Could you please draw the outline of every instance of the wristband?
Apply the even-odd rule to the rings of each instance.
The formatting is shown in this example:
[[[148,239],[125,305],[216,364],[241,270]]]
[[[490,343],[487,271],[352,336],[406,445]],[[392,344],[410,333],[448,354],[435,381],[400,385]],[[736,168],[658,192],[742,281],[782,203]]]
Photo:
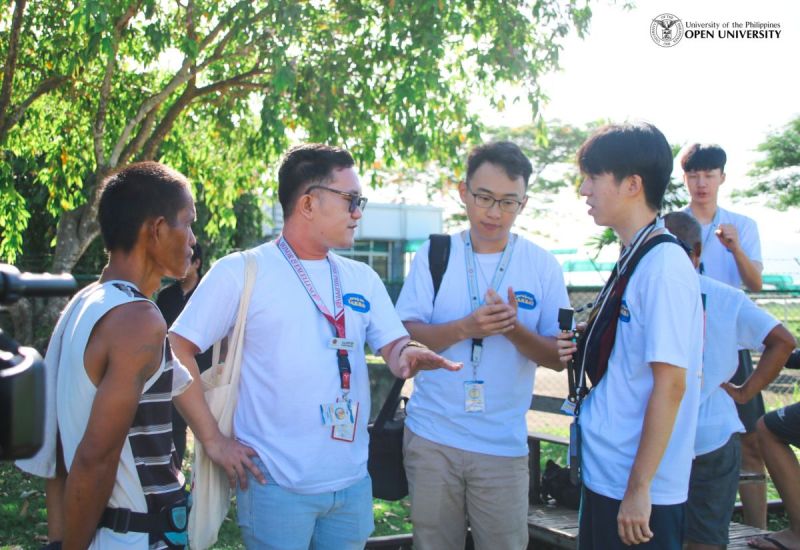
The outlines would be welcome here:
[[[406,349],[410,347],[415,347],[423,349],[429,349],[428,347],[421,343],[417,341],[413,340],[408,340],[400,349],[398,353],[398,359]]]

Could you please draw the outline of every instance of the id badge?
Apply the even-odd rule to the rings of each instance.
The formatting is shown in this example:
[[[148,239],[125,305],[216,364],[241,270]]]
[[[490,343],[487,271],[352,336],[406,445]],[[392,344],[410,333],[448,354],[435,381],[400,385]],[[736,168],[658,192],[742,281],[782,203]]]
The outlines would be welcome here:
[[[332,439],[348,442],[353,442],[355,437],[355,427],[358,419],[359,403],[350,400],[344,401],[337,400],[337,403],[346,403],[347,407],[351,414],[352,422],[335,425],[332,428],[331,435]]]
[[[575,414],[576,404],[568,399],[565,399],[560,409],[561,412],[569,416],[574,416]]]
[[[569,445],[568,462],[570,473],[570,481],[577,486],[580,481],[581,457],[581,429],[579,424],[577,421],[573,421],[570,425],[570,432]]]
[[[355,341],[350,339],[334,337],[328,340],[328,347],[331,349],[349,351],[354,351],[356,347]]]
[[[481,380],[464,381],[465,399],[465,412],[476,413],[485,412],[485,405],[484,382]]]
[[[328,426],[340,426],[354,423],[355,421],[350,400],[344,401],[338,399],[333,403],[329,403],[320,405],[320,411],[323,425]]]

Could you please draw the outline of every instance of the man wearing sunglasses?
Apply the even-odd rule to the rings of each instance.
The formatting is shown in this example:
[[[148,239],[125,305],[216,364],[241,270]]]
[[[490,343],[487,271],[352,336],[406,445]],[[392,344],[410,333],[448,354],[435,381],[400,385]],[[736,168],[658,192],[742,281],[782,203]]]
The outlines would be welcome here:
[[[331,249],[350,248],[365,204],[351,154],[340,148],[311,144],[291,148],[280,165],[278,194],[285,218],[282,236],[253,250],[259,267],[246,319],[239,397],[233,422],[236,439],[253,449],[254,455],[238,466],[238,519],[247,549],[282,549],[361,550],[373,529],[372,488],[367,470],[370,388],[365,357],[365,346],[382,355],[395,376],[408,379],[421,369],[457,370],[461,366],[442,358],[420,344],[410,341],[377,274],[368,265],[332,254]],[[219,260],[210,270],[171,329],[170,338],[176,354],[197,375],[194,356],[228,334],[234,325],[244,279],[245,263],[238,253]],[[261,477],[247,471],[252,464]]]
[[[396,306],[411,336],[451,360],[466,364],[461,373],[427,372],[418,375],[409,405],[404,442],[404,456],[409,485],[415,550],[463,550],[468,518],[476,548],[526,549],[528,542],[527,516],[529,481],[526,412],[529,408],[537,363],[561,371],[554,335],[558,334],[557,311],[569,303],[560,266],[552,255],[522,236],[510,233],[512,226],[527,202],[526,190],[533,167],[522,152],[513,142],[497,142],[476,147],[468,156],[466,181],[459,186],[470,228],[450,236],[449,260],[437,295],[434,290],[429,263],[430,242],[419,248]]]

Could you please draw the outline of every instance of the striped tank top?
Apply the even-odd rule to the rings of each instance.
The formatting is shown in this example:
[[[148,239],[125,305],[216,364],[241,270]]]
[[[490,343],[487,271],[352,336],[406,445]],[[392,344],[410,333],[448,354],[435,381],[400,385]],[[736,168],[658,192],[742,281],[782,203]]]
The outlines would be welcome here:
[[[178,378],[185,379],[184,368],[173,360],[169,345],[165,342],[162,360],[157,371],[146,382],[131,426],[121,454],[114,487],[107,506],[115,508],[125,508],[142,513],[157,513],[164,508],[184,498],[183,477],[177,466],[177,457],[172,441],[172,411],[171,402],[174,389],[174,365],[180,370]],[[123,281],[109,281],[83,296],[82,303],[77,305],[65,329],[57,380],[57,415],[65,462],[69,471],[77,448],[86,429],[96,389],[86,373],[83,363],[83,357],[89,338],[96,323],[113,308],[135,301],[149,301],[130,283]],[[99,529],[90,548],[136,548],[158,550],[168,547],[158,536],[144,533],[117,533],[104,528]]]

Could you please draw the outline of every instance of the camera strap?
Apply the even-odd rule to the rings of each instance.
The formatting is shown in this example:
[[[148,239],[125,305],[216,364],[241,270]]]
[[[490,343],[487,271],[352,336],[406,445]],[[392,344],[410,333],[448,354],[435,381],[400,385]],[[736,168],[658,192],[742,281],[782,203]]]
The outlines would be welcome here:
[[[650,233],[660,227],[654,222],[646,228],[623,254],[615,266],[611,276],[595,302],[600,305],[592,310],[586,329],[577,341],[580,369],[569,374],[570,382],[570,397],[576,404],[576,417],[579,412],[581,403],[589,391],[587,377],[593,386],[597,386],[606,372],[616,337],[616,332],[623,305],[623,297],[629,281],[642,258],[657,245],[664,243],[673,243],[680,246],[676,238],[669,234],[661,234],[647,240]]]

